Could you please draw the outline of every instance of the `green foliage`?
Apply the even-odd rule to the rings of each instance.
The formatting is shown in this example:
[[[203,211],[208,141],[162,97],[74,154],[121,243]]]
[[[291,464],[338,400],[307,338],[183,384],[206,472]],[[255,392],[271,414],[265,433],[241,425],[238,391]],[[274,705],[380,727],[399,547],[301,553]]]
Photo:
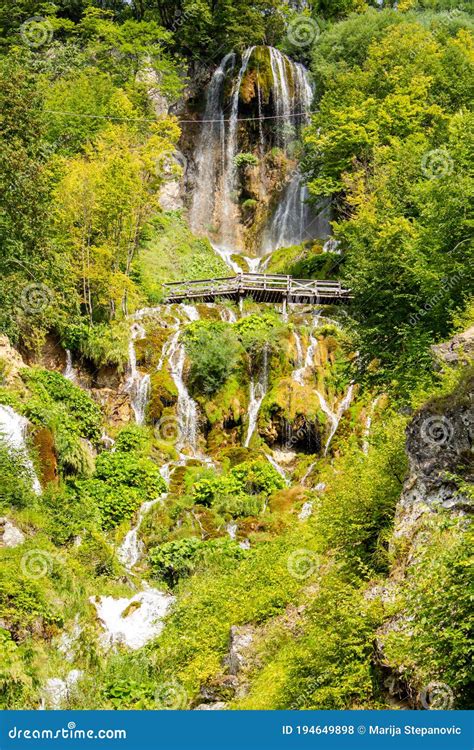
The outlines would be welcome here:
[[[58,372],[45,370],[25,370],[22,377],[40,398],[46,395],[46,399],[61,406],[74,426],[79,435],[95,442],[100,438],[102,417],[100,409],[88,394]]]
[[[259,460],[255,460],[238,464],[226,475],[203,478],[194,483],[192,493],[192,500],[195,504],[207,506],[215,506],[219,513],[225,513],[235,516],[256,515],[261,511],[263,501],[275,492],[285,486],[284,480],[269,462]]]
[[[33,505],[35,497],[32,487],[33,479],[33,474],[31,466],[27,462],[27,457],[20,451],[12,449],[4,440],[0,432],[0,474],[2,478],[0,485],[0,512],[4,511],[10,506],[18,508],[24,508]]]
[[[240,351],[237,339],[232,328],[224,323],[199,321],[187,327],[185,342],[186,349],[191,361],[191,365],[188,379],[192,393],[197,394],[212,395],[224,384],[235,368]]]
[[[189,575],[193,571],[195,562],[196,553],[203,543],[198,538],[187,538],[178,540],[172,541],[150,550],[149,558],[155,575],[164,579],[171,585],[175,585],[180,577]]]
[[[467,296],[473,293],[472,281],[464,271],[472,260],[471,234],[473,182],[468,173],[474,124],[469,110],[472,99],[472,22],[464,15],[440,19],[386,11],[353,17],[323,33],[315,51],[313,67],[319,82],[319,110],[306,134],[306,164],[312,196],[331,195],[337,212],[334,231],[346,252],[343,276],[355,295],[351,312],[356,320],[359,351],[368,359],[380,357],[405,380],[430,363],[422,354],[430,339],[448,336],[452,312],[464,306]]]
[[[229,269],[222,259],[214,252],[207,239],[195,238],[184,220],[178,212],[172,212],[155,217],[146,231],[144,238],[144,244],[134,264],[139,283],[149,301],[156,304],[162,300],[162,283],[187,279],[196,279],[229,276]]]
[[[236,168],[245,170],[250,167],[258,166],[259,162],[258,158],[254,154],[250,153],[245,153],[244,152],[237,154],[234,158],[234,164]]]
[[[410,566],[407,579],[403,587],[401,600],[398,604],[400,617],[400,628],[389,631],[385,646],[387,658],[397,664],[403,664],[406,678],[421,690],[432,682],[440,681],[447,684],[454,693],[454,708],[468,708],[472,703],[472,645],[470,639],[473,625],[472,598],[472,530],[461,532],[458,521],[437,516],[425,527],[425,542],[417,547],[417,560]]]

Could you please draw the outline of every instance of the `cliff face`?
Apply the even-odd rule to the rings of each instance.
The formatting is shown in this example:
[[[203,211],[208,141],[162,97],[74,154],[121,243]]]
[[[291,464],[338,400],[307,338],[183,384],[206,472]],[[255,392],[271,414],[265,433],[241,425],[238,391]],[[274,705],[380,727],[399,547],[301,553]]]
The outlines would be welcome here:
[[[371,589],[369,596],[379,596],[389,616],[377,634],[375,655],[388,701],[403,708],[452,708],[457,693],[451,686],[452,678],[444,676],[439,680],[438,653],[449,641],[449,620],[444,613],[435,629],[420,638],[420,628],[413,613],[422,612],[429,597],[433,609],[444,607],[453,619],[459,618],[463,604],[454,597],[452,603],[437,606],[436,598],[450,597],[448,576],[457,577],[456,564],[461,572],[466,569],[464,559],[457,551],[468,544],[473,506],[472,488],[474,477],[474,380],[472,366],[467,366],[458,383],[451,393],[430,400],[415,414],[406,431],[406,449],[409,461],[409,472],[396,511],[394,530],[390,546],[392,564],[389,576],[382,586]],[[436,348],[438,356],[444,353],[443,365],[459,362],[451,356],[458,340],[467,338],[466,334]],[[439,563],[435,556],[451,558],[452,570],[447,572],[443,562]],[[426,652],[416,667],[414,656],[421,643]],[[441,646],[435,643],[436,637],[447,642]],[[462,580],[456,582],[462,592]]]

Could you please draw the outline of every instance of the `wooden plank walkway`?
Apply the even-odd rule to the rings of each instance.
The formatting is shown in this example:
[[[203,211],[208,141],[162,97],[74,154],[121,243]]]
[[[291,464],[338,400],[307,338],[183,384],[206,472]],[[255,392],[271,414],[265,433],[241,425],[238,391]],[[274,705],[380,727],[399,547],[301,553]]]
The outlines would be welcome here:
[[[257,302],[301,304],[335,304],[348,303],[351,298],[350,290],[346,289],[337,281],[329,281],[301,279],[295,279],[290,276],[252,273],[244,273],[233,276],[189,281],[175,282],[164,284],[165,303],[177,303],[186,301],[197,302],[212,302],[220,298],[238,301],[246,297],[251,297]]]

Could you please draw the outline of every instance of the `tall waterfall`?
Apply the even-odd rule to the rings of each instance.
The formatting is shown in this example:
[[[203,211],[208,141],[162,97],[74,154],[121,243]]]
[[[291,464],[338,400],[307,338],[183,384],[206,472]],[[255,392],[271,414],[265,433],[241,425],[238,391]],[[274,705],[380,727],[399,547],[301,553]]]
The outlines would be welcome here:
[[[231,254],[242,250],[244,228],[236,197],[239,186],[235,157],[242,150],[249,151],[249,144],[243,137],[239,123],[249,119],[248,111],[242,112],[242,87],[246,74],[252,67],[257,48],[251,46],[243,53],[239,67],[235,53],[227,54],[215,71],[207,90],[205,112],[196,150],[196,180],[189,220],[193,231],[210,235],[220,254],[229,260]],[[267,176],[266,172],[265,151],[273,144],[284,150],[291,162],[291,148],[302,126],[307,122],[313,95],[308,72],[302,65],[294,62],[275,48],[268,47],[268,63],[271,74],[271,86],[264,103],[259,76],[254,82],[256,114],[258,118],[258,143],[254,144],[260,163],[260,184],[264,194]],[[329,230],[326,212],[316,217],[307,202],[308,194],[298,170],[294,168],[287,183],[283,184],[278,201],[261,241],[261,252],[265,253],[282,246],[297,244],[306,239],[316,236],[326,236]],[[233,81],[226,116],[224,103],[226,87]],[[235,272],[239,271],[235,263],[228,262]]]

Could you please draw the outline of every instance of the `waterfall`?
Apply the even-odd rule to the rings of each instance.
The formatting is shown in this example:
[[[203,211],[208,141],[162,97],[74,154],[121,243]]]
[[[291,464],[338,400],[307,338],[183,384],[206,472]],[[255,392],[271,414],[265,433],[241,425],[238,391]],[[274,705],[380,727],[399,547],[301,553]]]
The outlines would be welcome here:
[[[225,126],[222,100],[223,92],[223,87],[227,73],[235,67],[235,53],[230,53],[225,56],[214,73],[208,88],[203,123],[200,133],[196,150],[196,188],[194,192],[190,215],[190,224],[193,231],[206,231],[213,222],[215,207],[214,200],[219,177],[219,165],[221,169],[225,159]]]
[[[144,549],[144,545],[139,539],[139,531],[142,523],[145,517],[152,507],[163,500],[162,496],[143,503],[139,511],[137,521],[135,525],[126,535],[118,551],[118,557],[121,563],[130,571],[136,565],[143,553]]]
[[[337,430],[341,419],[346,410],[348,409],[352,401],[354,385],[355,384],[351,383],[346,394],[340,403],[336,412],[333,412],[327,403],[323,395],[318,391],[316,391],[323,411],[329,418],[331,423],[331,428],[329,436],[325,446],[324,455],[327,455],[327,453],[333,438]]]
[[[40,495],[42,491],[41,485],[35,471],[33,463],[29,456],[26,441],[28,422],[26,418],[16,413],[10,406],[0,405],[0,436],[5,440],[7,447],[21,455],[23,465],[27,470],[31,478],[33,492]]]
[[[365,427],[363,435],[363,440],[362,449],[364,454],[367,455],[369,450],[369,442],[374,412],[381,397],[379,394],[373,401],[370,407],[370,410],[366,419]]]
[[[315,354],[318,344],[317,339],[311,333],[309,339],[309,344],[304,361],[304,364],[292,372],[292,379],[300,385],[304,385],[304,380],[310,373],[313,367]]]
[[[181,304],[181,308],[187,316],[190,322],[194,322],[200,319],[199,313],[197,309],[194,305]]]
[[[198,449],[197,443],[198,441],[198,413],[197,404],[190,396],[184,381],[185,347],[179,340],[181,331],[178,329],[171,339],[168,351],[168,360],[170,368],[170,373],[178,391],[177,412],[179,431],[178,448],[189,447],[195,455]]]
[[[124,389],[130,394],[132,408],[134,412],[136,423],[140,425],[144,423],[146,408],[148,401],[150,389],[150,377],[148,374],[142,375],[138,372],[137,366],[135,346],[135,340],[142,339],[147,335],[144,329],[139,323],[134,323],[131,327],[131,333],[128,352],[129,354],[129,375]]]
[[[236,55],[232,53],[226,55],[214,73],[207,89],[204,115],[196,149],[196,181],[190,213],[190,223],[193,231],[215,236],[218,253],[237,274],[241,270],[230,256],[240,249],[243,229],[234,195],[237,189],[237,170],[233,161],[239,152],[239,111],[241,88],[255,48],[250,46],[243,54],[236,75]],[[292,61],[277,49],[267,47],[272,77],[270,103],[277,119],[265,124],[261,85],[258,77],[255,90],[258,118],[258,152],[260,156],[260,171],[262,190],[266,190],[266,169],[264,155],[272,141],[272,130],[277,129],[276,142],[288,153],[295,136],[308,120],[313,94],[308,72],[304,66]],[[329,232],[327,214],[324,210],[316,217],[307,202],[308,194],[298,170],[293,170],[290,181],[285,187],[262,240],[261,250],[267,252],[282,246],[298,244],[304,240],[316,236],[326,236]],[[229,103],[229,116],[225,118],[223,102],[226,82],[230,76],[234,78]]]
[[[243,53],[241,65],[232,94],[229,124],[226,140],[226,149],[223,179],[221,221],[221,234],[224,246],[234,247],[238,244],[237,229],[238,225],[234,203],[233,196],[237,171],[233,161],[238,152],[238,114],[241,84],[249,63],[254,47],[250,47]]]
[[[63,374],[64,377],[72,382],[76,382],[77,378],[77,373],[74,367],[72,361],[72,355],[70,350],[66,348],[66,365]]]
[[[251,378],[248,413],[248,426],[247,435],[244,443],[244,447],[248,447],[253,434],[256,428],[260,408],[267,391],[268,385],[268,349],[265,344],[263,351],[263,362],[259,377],[256,381],[253,375]]]
[[[98,618],[105,630],[100,641],[104,647],[110,647],[116,644],[128,646],[132,650],[138,649],[160,634],[164,626],[163,619],[174,600],[173,596],[153,588],[144,582],[142,591],[129,599],[123,598],[116,599],[111,596],[91,597],[90,601],[95,606]]]
[[[298,331],[296,329],[293,334],[294,338],[297,355],[297,362],[296,362],[298,369],[303,368],[303,351],[302,347],[301,338]]]
[[[290,481],[285,471],[278,462],[275,457],[267,453],[265,456],[269,462],[278,473],[284,480],[287,485],[291,482]]]
[[[226,525],[226,530],[230,538],[230,539],[235,540],[237,535],[238,527],[237,523],[234,521],[230,522]]]

